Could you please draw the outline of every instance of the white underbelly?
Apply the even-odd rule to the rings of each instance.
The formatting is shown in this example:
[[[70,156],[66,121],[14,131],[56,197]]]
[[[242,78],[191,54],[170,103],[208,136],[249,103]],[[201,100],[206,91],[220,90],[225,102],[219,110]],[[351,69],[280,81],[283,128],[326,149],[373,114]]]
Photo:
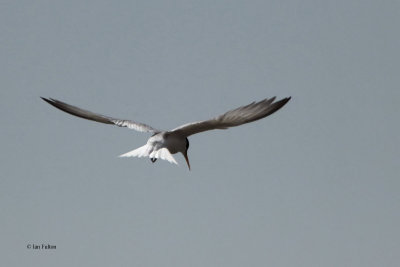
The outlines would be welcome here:
[[[157,150],[163,148],[167,148],[171,154],[174,154],[180,152],[184,152],[186,149],[186,138],[182,138],[182,137],[171,134],[165,133],[161,133],[151,137],[148,141],[148,145],[152,146],[155,150]]]

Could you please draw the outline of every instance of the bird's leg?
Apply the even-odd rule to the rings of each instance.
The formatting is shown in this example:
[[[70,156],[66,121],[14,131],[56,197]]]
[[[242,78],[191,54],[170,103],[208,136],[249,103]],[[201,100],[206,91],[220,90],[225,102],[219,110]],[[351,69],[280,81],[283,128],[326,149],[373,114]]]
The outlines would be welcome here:
[[[158,159],[156,158],[150,158],[150,159],[152,162],[153,163]]]

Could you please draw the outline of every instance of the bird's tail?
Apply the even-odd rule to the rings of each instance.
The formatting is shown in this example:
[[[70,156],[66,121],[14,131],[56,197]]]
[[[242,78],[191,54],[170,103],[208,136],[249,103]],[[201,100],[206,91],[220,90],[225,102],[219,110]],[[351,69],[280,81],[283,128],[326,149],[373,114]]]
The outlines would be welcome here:
[[[120,157],[146,157],[150,155],[151,146],[150,148],[147,144],[134,150],[128,152],[119,156]]]
[[[178,164],[172,155],[167,148],[163,148],[156,150],[152,150],[152,147],[147,144],[143,146],[131,151],[121,155],[118,157],[148,157],[157,159],[159,158],[163,160],[166,160],[172,163],[177,164]]]

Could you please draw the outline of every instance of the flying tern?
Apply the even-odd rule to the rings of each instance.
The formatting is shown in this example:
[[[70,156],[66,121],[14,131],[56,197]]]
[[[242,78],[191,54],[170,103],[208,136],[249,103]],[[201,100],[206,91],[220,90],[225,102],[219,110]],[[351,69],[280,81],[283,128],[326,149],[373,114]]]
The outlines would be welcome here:
[[[268,98],[258,102],[253,102],[249,104],[229,111],[223,114],[207,120],[189,123],[168,131],[159,130],[145,124],[129,120],[113,118],[79,108],[55,99],[40,97],[45,101],[51,105],[65,112],[78,117],[102,123],[115,125],[121,127],[126,127],[141,132],[146,132],[154,134],[148,140],[145,145],[136,149],[119,156],[122,157],[149,157],[153,163],[158,159],[166,160],[177,165],[177,162],[171,154],[182,153],[190,171],[190,165],[188,157],[189,142],[188,137],[194,134],[210,130],[219,129],[224,129],[252,122],[267,117],[281,108],[292,98],[290,97],[284,98],[278,101],[274,101],[276,97]]]

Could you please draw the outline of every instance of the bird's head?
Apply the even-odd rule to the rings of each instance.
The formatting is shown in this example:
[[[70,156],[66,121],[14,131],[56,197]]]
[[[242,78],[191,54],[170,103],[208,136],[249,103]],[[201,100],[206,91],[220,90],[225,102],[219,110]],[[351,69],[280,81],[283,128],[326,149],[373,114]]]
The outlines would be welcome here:
[[[187,137],[186,139],[186,148],[184,152],[183,153],[184,156],[188,166],[188,167],[190,171],[190,165],[188,157],[188,153],[187,155],[189,147],[189,141]]]

